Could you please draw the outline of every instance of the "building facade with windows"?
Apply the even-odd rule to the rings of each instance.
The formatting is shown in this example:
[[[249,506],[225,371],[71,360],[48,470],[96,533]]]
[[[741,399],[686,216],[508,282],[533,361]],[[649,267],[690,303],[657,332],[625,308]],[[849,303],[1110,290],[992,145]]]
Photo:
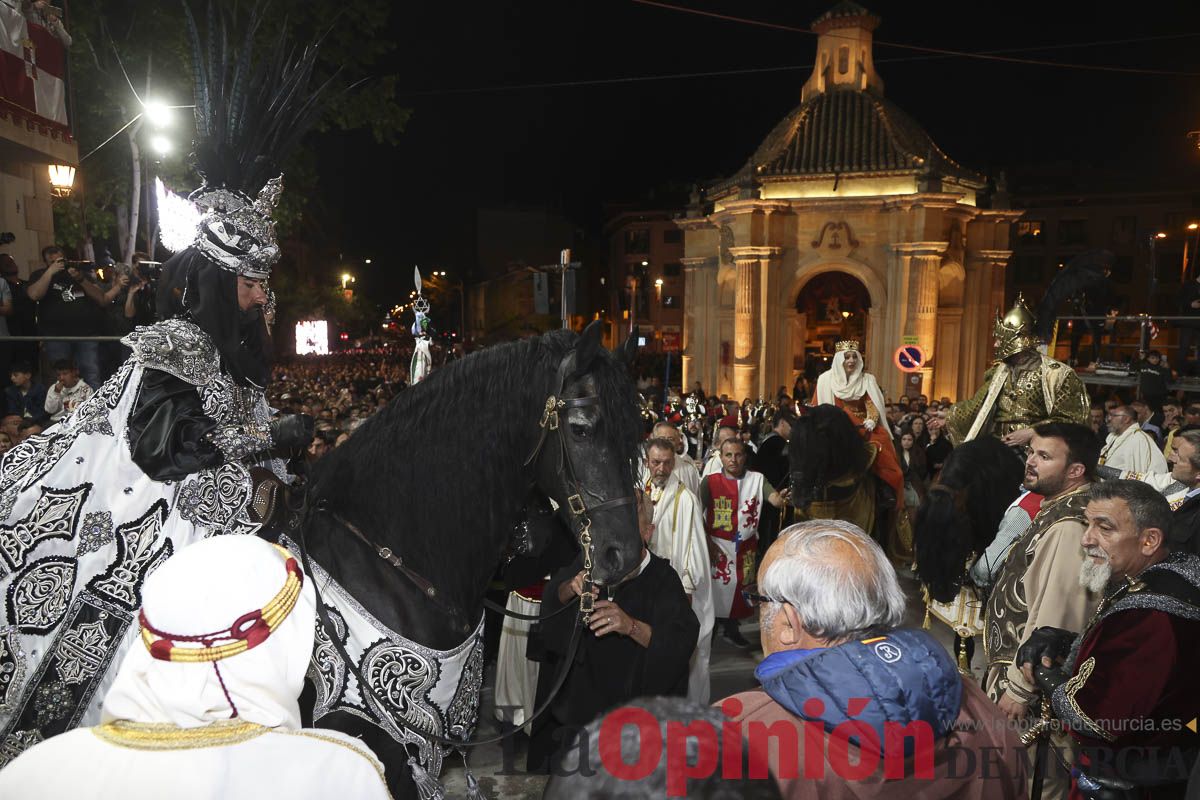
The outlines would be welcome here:
[[[67,119],[65,82],[68,36],[57,18],[29,5],[23,11],[19,4],[0,3],[0,90],[0,232],[13,234],[16,239],[3,250],[14,257],[23,277],[41,265],[40,248],[55,242],[49,169],[50,164],[76,166],[80,156]]]
[[[945,155],[918,123],[884,97],[884,85],[873,64],[872,35],[881,20],[854,2],[842,2],[812,24],[819,35],[814,70],[801,90],[801,103],[772,130],[738,173],[709,187],[704,198],[697,197],[680,223],[685,233],[684,277],[683,380],[738,398],[772,396],[779,386],[791,387],[798,372],[819,372],[841,338],[861,339],[868,368],[892,397],[915,388],[892,361],[898,346],[915,341],[926,356],[918,372],[923,393],[957,399],[975,390],[990,360],[994,315],[1005,299],[1010,227],[1020,212],[979,207],[986,178]]]
[[[622,211],[610,218],[605,227],[609,245],[609,261],[604,287],[608,302],[601,316],[608,322],[606,334],[613,345],[632,334],[645,339],[645,350],[678,353],[682,345],[683,305],[684,283],[682,261],[684,253],[683,232],[675,221],[679,211],[655,210]]]

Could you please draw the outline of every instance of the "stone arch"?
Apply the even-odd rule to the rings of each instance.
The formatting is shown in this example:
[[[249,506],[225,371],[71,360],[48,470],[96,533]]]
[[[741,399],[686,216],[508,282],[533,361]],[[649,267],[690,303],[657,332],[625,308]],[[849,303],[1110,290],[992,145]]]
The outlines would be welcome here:
[[[818,275],[829,272],[843,272],[859,280],[866,288],[870,297],[872,310],[886,308],[886,288],[882,280],[869,266],[852,260],[840,259],[824,259],[815,263],[801,265],[796,269],[785,295],[787,307],[794,308],[800,293],[806,284]]]
[[[868,352],[864,354],[870,364],[881,363],[886,356],[884,323],[887,315],[887,291],[884,283],[877,273],[867,264],[854,259],[823,259],[797,267],[791,277],[786,290],[779,299],[782,304],[781,310],[787,323],[786,331],[781,331],[781,352],[788,354],[787,366],[791,368],[793,376],[802,365],[803,350],[798,353],[802,358],[797,358],[798,340],[806,334],[807,323],[796,309],[801,292],[815,277],[832,272],[841,272],[857,280],[865,287],[870,300],[866,335]]]

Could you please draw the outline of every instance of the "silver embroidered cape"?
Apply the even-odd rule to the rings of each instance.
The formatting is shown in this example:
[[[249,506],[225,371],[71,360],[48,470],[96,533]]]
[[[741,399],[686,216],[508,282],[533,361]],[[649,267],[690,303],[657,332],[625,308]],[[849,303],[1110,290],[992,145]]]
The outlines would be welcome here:
[[[176,550],[200,538],[216,534],[257,532],[246,513],[252,489],[248,469],[238,458],[264,449],[262,438],[271,416],[262,393],[239,387],[220,369],[219,356],[209,337],[189,321],[171,320],[138,329],[123,340],[134,352],[113,377],[63,421],[12,448],[0,460],[0,595],[3,599],[3,617],[0,621],[0,767],[37,742],[80,725],[96,724],[103,695],[114,678],[117,657],[137,634],[136,616],[144,577]],[[151,480],[132,460],[127,425],[147,368],[165,371],[197,387],[205,413],[218,423],[213,440],[226,456],[226,463],[173,482]],[[280,463],[269,464],[282,474]]]

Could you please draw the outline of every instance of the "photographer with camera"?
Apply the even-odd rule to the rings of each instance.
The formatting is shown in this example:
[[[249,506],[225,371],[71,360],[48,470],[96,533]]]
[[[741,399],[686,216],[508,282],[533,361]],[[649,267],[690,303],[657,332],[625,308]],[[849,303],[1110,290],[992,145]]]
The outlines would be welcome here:
[[[130,331],[135,327],[153,324],[156,319],[154,307],[156,287],[150,273],[151,267],[142,265],[150,260],[146,253],[136,252],[132,258],[132,266],[129,276],[129,282],[123,304],[123,314]]]
[[[103,310],[111,300],[100,287],[75,265],[68,266],[62,248],[51,245],[42,249],[42,257],[46,267],[31,274],[27,292],[28,297],[38,304],[38,334],[45,336],[66,336],[81,337],[102,335],[104,328]],[[43,343],[44,353],[51,362],[67,359],[74,359],[84,381],[96,389],[101,383],[98,341],[48,341]]]

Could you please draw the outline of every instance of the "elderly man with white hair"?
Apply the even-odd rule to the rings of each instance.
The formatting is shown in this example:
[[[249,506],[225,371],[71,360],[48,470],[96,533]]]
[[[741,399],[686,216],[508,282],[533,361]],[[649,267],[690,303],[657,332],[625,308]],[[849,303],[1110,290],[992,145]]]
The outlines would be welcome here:
[[[257,798],[389,798],[381,764],[360,740],[332,730],[302,730],[298,700],[313,649],[316,617],[314,589],[288,551],[253,536],[220,536],[198,541],[168,560],[145,580],[140,618],[141,634],[133,643],[103,704],[101,724],[54,736],[26,751],[0,772],[0,797],[10,800],[29,798],[216,799]]]
[[[755,672],[761,688],[731,696],[720,703],[723,712],[739,723],[751,746],[750,762],[765,758],[785,798],[895,796],[1007,799],[1023,795],[1023,752],[1015,732],[974,682],[961,677],[947,651],[925,631],[901,628],[906,602],[893,567],[880,547],[855,524],[834,520],[814,520],[785,528],[765,556],[759,576],[761,636],[765,658]],[[957,755],[970,750],[972,767]]]
[[[674,425],[668,422],[659,422],[654,425],[650,439],[661,438],[671,442],[676,455],[674,463],[673,472],[687,489],[695,495],[699,494],[700,475],[699,468],[693,460],[688,456],[682,432]],[[641,482],[649,493],[650,476],[644,459]]]

